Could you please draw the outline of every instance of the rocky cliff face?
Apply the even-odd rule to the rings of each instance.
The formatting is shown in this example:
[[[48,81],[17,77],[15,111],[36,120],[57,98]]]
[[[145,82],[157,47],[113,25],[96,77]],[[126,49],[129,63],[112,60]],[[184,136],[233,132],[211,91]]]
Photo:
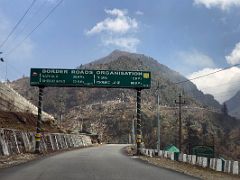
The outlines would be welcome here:
[[[114,51],[108,56],[88,64],[79,66],[78,68],[89,69],[135,70],[148,70],[152,72],[152,87],[142,91],[142,128],[145,144],[150,147],[156,147],[156,131],[157,127],[156,114],[156,86],[158,81],[160,85],[161,123],[161,128],[162,146],[169,144],[177,144],[178,134],[178,110],[174,101],[178,99],[178,94],[182,93],[186,104],[183,110],[183,141],[184,151],[188,150],[189,144],[194,145],[204,144],[217,146],[218,153],[224,154],[236,158],[240,158],[239,151],[234,151],[240,146],[236,144],[237,140],[232,138],[239,130],[239,124],[235,119],[224,116],[220,113],[211,112],[210,109],[214,109],[218,112],[221,106],[211,95],[205,95],[197,89],[195,85],[190,82],[177,85],[176,82],[187,80],[186,78],[150,57],[141,54],[137,54],[119,51]],[[72,131],[86,130],[92,132],[100,134],[102,141],[118,143],[128,142],[131,132],[132,124],[132,120],[136,118],[136,90],[132,89],[80,88],[45,88],[44,103],[44,110],[55,115],[58,119],[62,119],[62,125]],[[37,102],[37,88],[29,87],[29,78],[23,78],[13,82],[12,86],[22,94],[32,100],[33,104]],[[231,150],[233,153],[226,154]],[[231,149],[227,149],[227,144]],[[235,128],[233,133],[233,127]]]

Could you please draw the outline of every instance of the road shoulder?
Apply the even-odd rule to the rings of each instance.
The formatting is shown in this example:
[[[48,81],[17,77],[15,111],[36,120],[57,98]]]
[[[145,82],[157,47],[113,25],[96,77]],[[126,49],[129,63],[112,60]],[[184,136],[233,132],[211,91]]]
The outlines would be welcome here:
[[[182,173],[188,175],[202,179],[221,180],[221,179],[228,180],[239,180],[240,178],[239,176],[232,175],[221,172],[217,172],[210,169],[200,167],[191,165],[190,164],[174,161],[168,159],[157,157],[152,157],[140,156],[139,159],[150,164],[154,165],[158,167],[164,168]]]

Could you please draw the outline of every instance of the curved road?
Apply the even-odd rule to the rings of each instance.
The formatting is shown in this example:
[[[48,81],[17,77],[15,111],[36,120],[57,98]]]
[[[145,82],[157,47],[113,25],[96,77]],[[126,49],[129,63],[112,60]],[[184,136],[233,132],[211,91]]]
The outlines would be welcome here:
[[[125,155],[121,152],[122,148],[127,145],[105,145],[105,146],[82,149],[70,151],[53,156],[34,161],[24,164],[20,165],[10,168],[0,170],[0,179],[3,180],[158,180],[162,179],[173,180],[181,180],[196,179],[196,178],[188,176],[175,172],[150,165],[141,161],[137,159],[134,159]]]

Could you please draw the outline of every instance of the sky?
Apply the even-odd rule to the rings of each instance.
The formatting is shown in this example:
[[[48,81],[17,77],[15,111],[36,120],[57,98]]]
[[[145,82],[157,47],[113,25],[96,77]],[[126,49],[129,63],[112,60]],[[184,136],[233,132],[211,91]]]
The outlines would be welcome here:
[[[130,0],[81,0],[4,0],[0,0],[0,53],[0,57],[4,58],[4,62],[0,62],[0,80],[13,80],[29,75],[31,67],[67,68],[73,68],[100,58],[107,55],[116,49],[144,54],[152,57],[161,63],[189,78],[204,75],[240,63],[240,0]],[[202,91],[213,95],[221,103],[232,97],[240,88],[240,67],[235,67],[206,77],[191,81]],[[9,34],[26,11],[32,5],[30,9],[12,34],[7,38]],[[46,15],[59,3],[61,4],[48,16]]]

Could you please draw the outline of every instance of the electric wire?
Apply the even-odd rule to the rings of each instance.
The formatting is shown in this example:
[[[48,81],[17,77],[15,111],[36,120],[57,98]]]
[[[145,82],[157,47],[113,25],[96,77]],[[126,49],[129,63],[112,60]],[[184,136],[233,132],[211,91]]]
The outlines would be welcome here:
[[[39,14],[39,13],[45,5],[46,5],[47,1],[43,1],[41,5],[34,9],[37,9],[33,12],[32,13],[30,19],[21,27],[20,31],[17,32],[17,35],[15,32],[15,36],[10,40],[13,42],[15,42],[18,37],[24,32],[27,26],[29,26],[30,23],[31,25],[32,20],[35,16]],[[11,49],[10,47],[9,45],[9,49]]]
[[[218,92],[214,93],[215,94],[219,94],[219,93],[221,94],[222,92],[226,92],[230,90],[234,90],[238,91],[239,88],[240,90],[240,84],[233,83],[235,84],[233,85],[227,89],[219,90],[218,88]],[[218,85],[214,87],[212,86],[213,87],[199,88],[200,92],[201,91],[205,94],[207,94],[210,92],[206,92],[206,90],[212,90],[213,90],[218,87],[222,87],[224,85],[234,84],[232,83],[225,83],[227,84]],[[197,90],[191,90],[189,91],[186,92],[191,92],[193,93]],[[205,91],[204,93],[202,90],[205,90]]]
[[[14,32],[20,24],[31,9],[35,3],[36,1],[37,0],[33,0],[29,7],[28,8],[24,13],[22,17],[21,17],[13,28],[7,36],[0,45],[0,48],[2,48],[6,43],[10,37]]]
[[[62,0],[58,2],[49,12],[37,25],[36,27],[35,25],[35,28],[31,30],[31,32],[16,46],[12,49],[6,54],[5,55],[4,57],[6,57],[10,55],[10,53],[11,53],[17,49],[32,33],[37,30],[37,27],[38,29],[40,25],[45,21],[46,21],[46,20],[56,9],[63,1],[64,0]],[[14,73],[19,72],[17,73],[23,75],[19,70],[8,63],[8,67],[9,66],[13,69],[15,69]],[[43,8],[42,7],[45,3],[41,5],[39,9]]]
[[[237,64],[227,67],[224,68],[210,73],[202,75],[196,77],[181,81],[173,83],[176,84],[180,84],[192,81],[193,80],[199,79],[204,77],[212,75],[218,73],[222,71],[224,71],[228,69],[231,69],[233,67],[240,66],[240,64]]]
[[[216,85],[211,86],[207,86],[203,88],[199,88],[201,91],[204,90],[212,89],[217,87],[221,87],[225,85],[236,84],[239,85],[240,84],[240,80],[238,80],[236,81],[230,82]],[[239,84],[237,84],[237,83],[238,83]]]
[[[34,27],[30,33],[26,34],[28,35],[24,37],[22,41],[19,41],[21,42],[17,45],[6,54],[6,56],[8,56],[12,53],[19,47],[21,46],[21,45],[27,38],[33,34],[33,32],[37,30],[40,26],[40,25],[44,23],[47,19],[59,6],[63,1],[64,0],[60,0],[49,12],[37,25],[37,26]]]

